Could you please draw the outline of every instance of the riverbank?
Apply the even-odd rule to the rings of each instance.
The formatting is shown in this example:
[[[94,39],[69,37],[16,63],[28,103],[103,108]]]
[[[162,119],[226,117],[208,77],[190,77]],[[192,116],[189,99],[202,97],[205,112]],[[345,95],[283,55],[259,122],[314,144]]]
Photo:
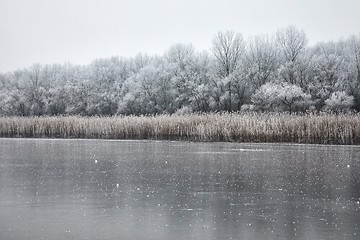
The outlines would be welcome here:
[[[236,113],[211,113],[207,114],[140,116],[88,117],[72,116],[50,117],[0,117],[0,137],[56,138],[89,138],[112,139],[152,139],[171,140],[245,142],[283,142],[329,144],[360,144],[360,114],[305,114],[299,115],[280,113],[246,113],[242,114]]]

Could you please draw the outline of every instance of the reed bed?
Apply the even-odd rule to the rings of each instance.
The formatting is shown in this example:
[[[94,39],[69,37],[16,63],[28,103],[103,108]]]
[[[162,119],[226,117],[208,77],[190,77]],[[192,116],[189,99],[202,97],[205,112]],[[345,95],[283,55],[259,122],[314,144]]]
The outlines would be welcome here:
[[[330,114],[326,113],[314,114],[259,113],[210,113],[206,114],[172,115],[146,116],[83,117],[77,116],[47,117],[0,117],[0,137],[59,138],[88,138],[111,139],[151,139],[174,140],[207,141],[252,142],[281,142],[304,143],[333,144],[360,144],[360,114]]]

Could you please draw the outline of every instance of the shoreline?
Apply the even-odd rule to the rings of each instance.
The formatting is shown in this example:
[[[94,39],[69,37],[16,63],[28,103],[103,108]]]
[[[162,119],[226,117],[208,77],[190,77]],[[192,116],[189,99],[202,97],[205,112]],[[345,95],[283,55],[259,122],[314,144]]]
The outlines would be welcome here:
[[[352,147],[359,148],[360,144],[332,144],[310,143],[306,143],[284,142],[231,142],[199,141],[177,140],[153,139],[116,139],[94,138],[61,138],[39,137],[31,137],[27,138],[23,137],[0,137],[0,141],[3,140],[15,140],[13,141],[19,140],[40,141],[44,141],[48,140],[53,141],[98,141],[121,142],[135,142],[143,143],[141,142],[167,143],[165,142],[174,143],[187,143],[185,144],[198,143],[210,144],[215,143],[232,144],[255,145],[272,145],[277,146],[275,145],[294,146],[300,146],[317,147],[315,146],[324,147]]]
[[[206,142],[268,143],[287,143],[310,144],[339,145],[360,145],[360,114],[334,114],[326,113],[312,114],[266,113],[208,113],[204,114],[172,115],[144,116],[84,117],[78,116],[42,117],[0,117],[0,138],[41,138],[64,139],[102,139],[125,140],[160,140]]]

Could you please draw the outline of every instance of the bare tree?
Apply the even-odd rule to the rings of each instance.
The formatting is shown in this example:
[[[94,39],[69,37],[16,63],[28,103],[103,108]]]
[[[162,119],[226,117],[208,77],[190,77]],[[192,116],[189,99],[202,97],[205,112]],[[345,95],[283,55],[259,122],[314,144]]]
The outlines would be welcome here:
[[[237,34],[231,31],[227,31],[226,33],[220,32],[214,37],[213,41],[212,52],[214,55],[216,60],[215,65],[216,71],[216,75],[220,77],[220,82],[225,78],[227,78],[235,71],[238,66],[240,62],[241,58],[245,51],[244,42],[241,34],[237,33]],[[228,100],[225,104],[225,109],[231,111],[232,109],[232,104],[231,100],[232,88],[231,90],[232,82],[230,77],[224,86],[224,95],[228,95]],[[218,86],[218,83],[216,82],[215,86]]]
[[[278,59],[279,53],[278,48],[273,36],[267,35],[257,35],[248,45],[246,60],[246,65],[248,76],[256,88],[266,83],[270,80],[272,75],[274,75],[276,70],[278,66]]]
[[[218,74],[222,77],[226,77],[230,75],[234,71],[238,65],[243,54],[245,49],[244,47],[242,35],[238,33],[236,35],[233,31],[228,31],[224,33],[220,32],[214,37],[213,41],[212,52],[216,59],[216,66],[218,70]]]
[[[296,28],[295,26],[289,26],[288,28],[282,29],[277,32],[277,42],[278,42],[283,54],[285,61],[292,62],[296,62],[299,56],[305,49],[308,42],[305,32]]]
[[[277,42],[281,50],[283,61],[282,66],[280,74],[285,81],[291,84],[297,84],[299,76],[298,71],[298,65],[302,64],[301,61],[302,60],[301,56],[305,51],[308,40],[307,39],[305,32],[298,29],[294,26],[289,26],[289,27],[279,30],[276,35],[277,37]]]

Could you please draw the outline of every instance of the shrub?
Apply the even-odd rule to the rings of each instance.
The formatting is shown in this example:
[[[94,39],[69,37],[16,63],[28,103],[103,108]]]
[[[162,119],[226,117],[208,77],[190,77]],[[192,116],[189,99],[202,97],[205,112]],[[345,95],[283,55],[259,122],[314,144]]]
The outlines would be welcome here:
[[[308,94],[304,93],[302,89],[298,86],[286,83],[268,83],[261,86],[255,93],[252,97],[252,101],[255,106],[258,110],[265,111],[284,111],[295,112],[304,111],[308,109],[312,105],[311,96]]]
[[[342,91],[339,91],[332,93],[330,97],[326,100],[325,99],[325,104],[324,109],[328,111],[341,112],[348,112],[354,104],[354,98],[353,96],[349,96],[346,92]]]

